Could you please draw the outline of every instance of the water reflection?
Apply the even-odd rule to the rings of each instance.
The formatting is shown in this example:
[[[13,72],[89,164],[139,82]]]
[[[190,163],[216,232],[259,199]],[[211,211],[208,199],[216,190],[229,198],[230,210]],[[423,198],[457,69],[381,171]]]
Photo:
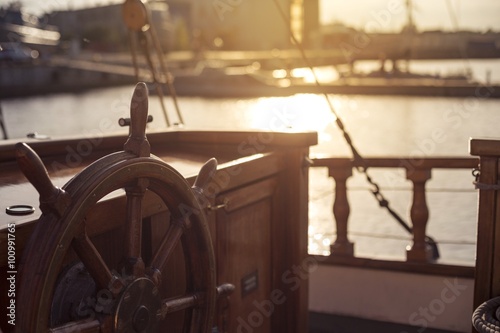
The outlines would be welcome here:
[[[316,131],[320,133],[324,132],[328,124],[335,120],[335,118],[329,109],[324,97],[319,95],[307,94],[301,94],[290,97],[280,98],[264,98],[257,101],[250,111],[253,117],[251,127],[258,129],[263,129],[277,131],[289,130],[300,131]]]

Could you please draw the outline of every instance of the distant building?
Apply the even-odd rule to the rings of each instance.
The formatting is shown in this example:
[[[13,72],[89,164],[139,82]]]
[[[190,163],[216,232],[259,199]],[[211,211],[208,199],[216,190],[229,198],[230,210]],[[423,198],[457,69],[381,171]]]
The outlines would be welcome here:
[[[51,13],[49,19],[52,24],[58,26],[64,41],[70,41],[74,43],[79,43],[81,48],[86,48],[98,51],[113,51],[111,50],[121,51],[125,49],[127,44],[127,31],[122,19],[120,5],[108,5],[108,6],[88,8],[84,9],[57,11]]]
[[[270,0],[215,0],[211,1],[193,0],[167,0],[174,21],[186,27],[190,32],[191,41],[196,47],[213,49],[217,48],[231,50],[267,50],[276,48],[282,49],[291,47],[289,30],[293,31],[295,36],[306,45],[310,45],[310,39],[319,27],[319,7],[318,0],[277,0],[286,17],[286,22],[283,18],[274,1]]]
[[[343,43],[350,43],[353,38],[358,32],[358,31],[339,22],[336,22],[321,26],[320,31],[320,48],[337,48]]]
[[[128,30],[124,23],[122,16],[122,5],[119,4],[74,10],[56,11],[51,13],[49,19],[51,24],[59,27],[63,40],[79,43],[81,48],[85,48],[97,51],[126,51],[129,49],[128,42]],[[171,30],[168,6],[164,3],[153,3],[149,5],[151,17],[151,21],[158,33],[162,47],[166,52],[171,46]]]
[[[492,32],[482,33],[470,31],[447,32],[438,30],[432,31],[412,32],[407,29],[401,33],[367,33],[339,24],[333,24],[322,27],[321,32],[322,47],[333,50],[339,50],[344,56],[344,62],[361,59],[391,59],[395,60],[426,59],[496,58],[500,56],[500,34]]]
[[[310,40],[319,28],[319,0],[277,0],[286,17],[285,21],[273,0],[168,0],[166,1],[149,1],[148,6],[152,11],[151,17],[161,39],[165,51],[172,50],[193,49],[258,50],[283,49],[291,47],[290,28],[296,37],[307,46],[311,44]],[[127,46],[127,31],[122,19],[121,4],[76,10],[53,12],[50,16],[50,22],[60,28],[63,40],[77,40],[86,48],[104,51],[118,51],[125,50]]]

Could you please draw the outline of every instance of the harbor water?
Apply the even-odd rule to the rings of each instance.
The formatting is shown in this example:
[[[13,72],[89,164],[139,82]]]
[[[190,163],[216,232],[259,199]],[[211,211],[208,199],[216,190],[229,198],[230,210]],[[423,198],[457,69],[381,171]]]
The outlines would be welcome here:
[[[487,99],[482,95],[458,98],[344,95],[329,95],[330,99],[361,155],[368,157],[467,157],[470,137],[500,137],[500,100]],[[299,94],[294,96],[245,99],[216,99],[180,97],[178,103],[184,119],[184,127],[192,129],[262,129],[292,131],[310,130],[318,132],[319,144],[311,148],[311,156],[351,157],[351,153],[334,121],[335,119],[323,95]],[[22,140],[29,132],[52,137],[101,135],[118,132],[126,133],[127,129],[119,127],[118,118],[128,116],[132,85],[90,91],[78,94],[59,94],[1,101],[4,121],[8,138]],[[433,170],[431,179],[427,184],[427,200],[430,211],[428,234],[437,241],[441,254],[441,263],[474,265],[475,254],[477,204],[477,192],[474,188],[471,170]],[[370,187],[361,175],[355,173],[348,183],[351,212],[349,226],[350,239],[355,243],[355,255],[363,257],[404,260],[406,247],[410,242],[410,236],[379,206],[369,191]],[[310,168],[309,252],[327,254],[331,243],[336,238],[332,212],[334,184],[326,169]],[[371,175],[381,186],[392,207],[408,220],[411,197],[411,183],[407,181],[403,170],[371,170]],[[151,96],[149,105],[154,121],[148,125],[148,132],[165,128],[165,118],[157,96]],[[500,60],[487,60],[476,63],[476,75],[482,76],[486,71],[490,80],[500,81]],[[167,110],[171,122],[176,122],[174,104],[167,98]]]

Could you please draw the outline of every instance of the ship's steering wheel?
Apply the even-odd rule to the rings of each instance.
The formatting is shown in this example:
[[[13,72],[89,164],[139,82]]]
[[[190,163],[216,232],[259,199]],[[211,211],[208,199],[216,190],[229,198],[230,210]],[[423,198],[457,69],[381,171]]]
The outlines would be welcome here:
[[[103,157],[86,168],[60,189],[53,185],[41,160],[27,144],[18,144],[16,154],[21,169],[40,194],[40,207],[42,212],[23,254],[19,278],[18,318],[17,333],[66,332],[158,332],[163,320],[174,312],[183,311],[183,332],[210,332],[217,296],[231,292],[231,285],[216,286],[214,253],[206,219],[199,200],[216,167],[216,159],[211,159],[203,166],[193,187],[173,168],[150,154],[150,146],[145,134],[147,114],[147,87],[139,82],[134,92],[131,105],[131,125],[130,134],[123,151]],[[125,189],[126,208],[123,267],[110,267],[87,233],[87,215],[103,197],[118,189]],[[142,205],[145,192],[154,192],[168,208],[170,219],[168,230],[151,260],[145,263],[140,252],[144,246],[142,236]],[[162,280],[173,274],[166,269],[166,262],[178,253],[173,250],[179,244],[183,248],[185,274],[185,291],[177,296],[166,298],[161,288]],[[76,254],[77,264],[63,269],[69,253]],[[99,296],[106,296],[105,304],[87,301]],[[75,308],[81,310],[84,302],[86,306],[85,315],[75,316]]]

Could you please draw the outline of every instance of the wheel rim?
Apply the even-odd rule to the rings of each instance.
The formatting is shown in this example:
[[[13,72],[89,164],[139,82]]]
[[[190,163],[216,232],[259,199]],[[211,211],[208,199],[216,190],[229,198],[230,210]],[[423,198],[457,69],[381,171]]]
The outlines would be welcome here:
[[[86,214],[101,198],[117,189],[125,188],[140,179],[149,181],[147,188],[157,194],[167,206],[174,220],[183,220],[190,224],[189,229],[182,230],[185,251],[189,256],[186,265],[190,272],[189,276],[194,276],[190,282],[190,292],[204,292],[204,307],[199,307],[195,317],[201,317],[200,327],[209,327],[209,320],[214,312],[215,287],[214,256],[205,218],[201,210],[197,201],[185,179],[169,166],[153,158],[138,158],[116,162],[113,156],[109,158],[113,163],[105,168],[101,168],[104,161],[99,161],[89,167],[87,172],[80,175],[65,187],[66,192],[71,194],[73,201],[66,214],[59,219],[52,215],[45,216],[39,221],[30,246],[27,250],[20,284],[29,286],[20,290],[20,301],[29,299],[28,294],[39,296],[20,306],[28,311],[19,315],[28,318],[36,318],[33,332],[43,332],[48,326],[47,320],[57,276],[53,272],[59,272],[68,249],[81,232]],[[42,232],[37,229],[53,229],[58,236],[49,238],[56,241],[50,244],[38,237]],[[27,284],[26,282],[34,279],[42,268],[47,273],[41,284]],[[38,256],[33,257],[33,251],[46,253],[45,259]],[[99,169],[90,182],[85,176]],[[86,267],[100,265],[84,263]],[[38,272],[29,267],[39,267]],[[33,289],[41,288],[41,294]],[[199,252],[195,255],[189,255],[193,251]],[[91,272],[96,267],[90,267]],[[30,306],[30,303],[39,305]],[[167,231],[166,237],[170,237]]]

